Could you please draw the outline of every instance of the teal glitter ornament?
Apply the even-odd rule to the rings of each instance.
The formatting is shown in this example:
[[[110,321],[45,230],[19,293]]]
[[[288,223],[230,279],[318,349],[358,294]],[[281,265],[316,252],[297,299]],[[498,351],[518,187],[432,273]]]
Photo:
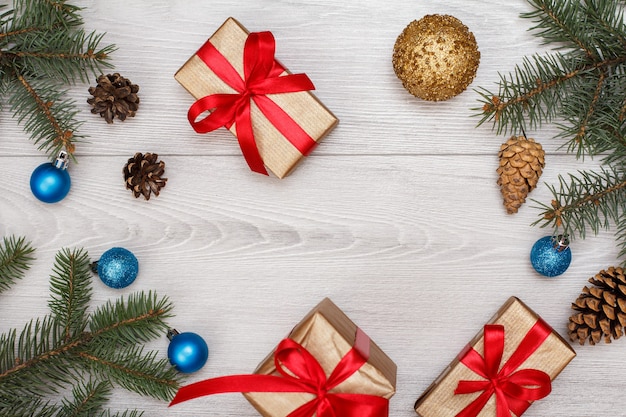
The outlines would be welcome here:
[[[530,258],[533,268],[539,273],[547,277],[554,277],[563,274],[568,268],[571,262],[572,255],[569,246],[569,241],[566,235],[560,235],[558,236],[546,236],[538,240],[533,246],[530,252]]]
[[[174,329],[170,329],[167,334],[167,338],[171,341],[168,347],[168,358],[170,362],[179,372],[186,373],[192,373],[197,371],[203,367],[208,359],[209,351],[207,344],[202,337],[195,333],[191,332],[180,333]]]
[[[45,203],[55,203],[63,199],[69,192],[71,185],[71,180],[67,168],[69,160],[69,154],[65,151],[61,151],[54,163],[49,162],[39,165],[32,173],[30,179],[30,185],[31,191],[36,198]]]
[[[124,288],[133,283],[137,276],[138,272],[138,263],[137,259],[132,252],[124,248],[118,247],[114,247],[103,253],[100,259],[91,265],[92,271],[98,274],[104,284],[112,288],[119,289]]]

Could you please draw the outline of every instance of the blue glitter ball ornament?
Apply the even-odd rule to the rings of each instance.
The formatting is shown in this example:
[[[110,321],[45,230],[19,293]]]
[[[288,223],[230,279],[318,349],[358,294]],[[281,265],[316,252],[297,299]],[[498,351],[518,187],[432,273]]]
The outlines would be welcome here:
[[[170,362],[179,372],[186,373],[192,373],[197,371],[203,367],[208,359],[209,351],[207,344],[202,337],[195,333],[189,332],[180,333],[173,329],[168,331],[167,337],[170,341],[168,348],[168,357]]]
[[[563,274],[568,268],[571,262],[571,251],[569,247],[569,242],[565,236],[559,235],[558,237],[548,236],[539,239],[533,246],[530,253],[530,258],[533,268],[539,273],[547,277],[554,277]]]
[[[34,196],[41,201],[47,203],[55,203],[63,199],[69,192],[71,185],[71,180],[67,171],[68,153],[62,150],[54,163],[45,163],[38,166],[32,173],[30,179],[30,187]]]
[[[137,276],[138,272],[138,262],[133,253],[126,249],[119,247],[114,247],[103,253],[101,257],[92,267],[103,282],[109,287],[119,289],[124,288],[133,283]]]

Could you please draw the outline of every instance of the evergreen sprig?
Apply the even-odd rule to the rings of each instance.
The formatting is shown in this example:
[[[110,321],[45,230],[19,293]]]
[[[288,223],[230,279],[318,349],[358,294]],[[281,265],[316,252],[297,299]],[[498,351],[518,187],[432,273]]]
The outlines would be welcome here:
[[[79,13],[81,9],[62,0],[18,0],[13,2],[13,9],[0,13],[0,98],[5,100],[13,113],[40,150],[45,151],[52,160],[64,149],[73,157],[76,143],[85,137],[77,133],[80,124],[75,117],[78,111],[75,102],[67,98],[65,85],[73,83],[77,80],[86,81],[90,75],[96,76],[106,67],[111,67],[108,58],[115,48],[112,44],[100,48],[103,35],[95,32],[86,33],[81,27],[83,22]],[[0,4],[0,11],[8,6]]]
[[[601,229],[617,228],[616,238],[622,249],[620,256],[626,255],[626,216],[624,212],[626,197],[626,27],[624,20],[624,2],[597,0],[528,0],[534,9],[521,17],[533,20],[532,31],[546,43],[555,46],[555,52],[544,55],[537,54],[524,58],[511,74],[500,75],[497,94],[483,88],[478,91],[481,97],[480,124],[491,122],[498,134],[514,134],[539,128],[545,123],[556,123],[559,129],[557,139],[564,141],[564,148],[580,157],[601,157],[602,164],[601,171],[587,170],[559,177],[559,186],[548,186],[554,198],[549,204],[539,203],[540,219],[534,223],[544,227],[552,227],[555,235],[561,233],[584,238],[588,229],[596,233]]]
[[[137,417],[142,414],[138,409],[115,413],[105,408],[115,386],[161,400],[170,400],[181,383],[181,375],[155,351],[146,351],[143,344],[165,335],[168,328],[165,319],[171,316],[172,305],[167,298],[159,297],[154,293],[137,293],[108,302],[89,313],[92,294],[90,264],[87,252],[81,249],[63,249],[57,253],[50,280],[50,313],[42,318],[29,321],[21,330],[11,329],[0,335],[0,415],[49,417],[74,416]],[[23,238],[5,238],[5,246],[2,251],[3,269],[24,271],[15,265],[24,263],[24,257],[33,252]],[[59,399],[60,393],[71,392],[71,396]]]
[[[25,271],[29,269],[31,261],[35,258],[31,256],[34,251],[30,243],[26,241],[24,237],[17,238],[13,236],[3,238],[3,243],[0,247],[0,293],[4,292],[19,279],[23,278]]]

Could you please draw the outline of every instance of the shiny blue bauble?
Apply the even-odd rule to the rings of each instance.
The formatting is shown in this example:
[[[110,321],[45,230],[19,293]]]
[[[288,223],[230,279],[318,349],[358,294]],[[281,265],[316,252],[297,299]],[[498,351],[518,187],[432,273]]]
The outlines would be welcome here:
[[[137,276],[138,272],[138,262],[133,253],[126,249],[119,247],[115,247],[106,251],[97,262],[97,273],[103,283],[112,288],[120,289],[124,288],[133,283]]]
[[[551,236],[547,236],[538,240],[533,246],[530,253],[530,258],[533,268],[539,273],[547,277],[554,277],[563,274],[568,268],[571,262],[572,255],[569,247],[560,247],[558,243],[555,243],[555,238]]]
[[[58,168],[52,163],[45,163],[38,166],[31,174],[30,183],[31,190],[35,197],[41,201],[47,203],[55,203],[63,199],[69,192],[71,184],[70,176],[66,169]]]
[[[202,337],[195,333],[189,332],[180,333],[173,331],[168,336],[170,343],[168,347],[168,357],[170,362],[179,372],[186,373],[192,373],[197,371],[203,367],[208,359],[209,351],[207,344]]]

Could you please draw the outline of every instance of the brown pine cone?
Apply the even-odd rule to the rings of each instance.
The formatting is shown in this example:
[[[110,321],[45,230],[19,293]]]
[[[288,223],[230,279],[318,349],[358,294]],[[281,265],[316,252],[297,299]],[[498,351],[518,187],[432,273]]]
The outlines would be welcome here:
[[[88,88],[89,93],[94,96],[86,101],[94,107],[90,110],[94,114],[99,114],[105,119],[108,124],[113,123],[113,119],[117,116],[120,121],[124,121],[128,117],[134,117],[138,109],[138,105],[140,101],[137,95],[139,87],[118,73],[102,75],[97,78],[97,86]]]
[[[521,206],[525,201],[527,196],[536,186],[545,164],[545,153],[540,144],[536,142],[531,138],[529,139],[524,136],[513,136],[506,143],[502,144],[498,155],[500,159],[500,163],[497,172],[499,176],[497,183],[500,187],[506,209],[509,214],[516,213]]]
[[[162,161],[158,161],[158,154],[154,153],[149,153],[143,154],[138,152],[133,157],[129,159],[123,170],[124,176],[126,183],[126,188],[131,190],[136,198],[143,195],[146,200],[150,199],[151,193],[158,196],[161,188],[165,187],[168,178],[161,178],[164,173],[165,163]]]
[[[601,271],[588,281],[595,286],[590,288],[585,286],[581,294],[572,305],[572,309],[578,312],[569,318],[568,330],[569,336],[572,341],[578,340],[582,346],[588,338],[590,345],[594,345],[604,338],[605,343],[610,343],[612,338],[617,339],[623,335],[626,324],[626,277],[621,267],[612,267]]]

